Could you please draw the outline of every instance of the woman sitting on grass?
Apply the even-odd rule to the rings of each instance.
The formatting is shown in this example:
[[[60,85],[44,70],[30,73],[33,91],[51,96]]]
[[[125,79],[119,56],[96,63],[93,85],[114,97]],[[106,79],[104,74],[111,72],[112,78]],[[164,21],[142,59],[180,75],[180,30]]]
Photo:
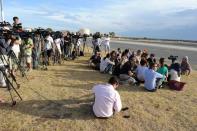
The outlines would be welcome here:
[[[158,68],[157,72],[163,75],[164,77],[162,79],[162,85],[164,81],[167,80],[168,74],[168,69],[165,65],[164,63],[165,61],[164,62],[165,58],[160,58],[159,63],[160,63],[160,67]],[[162,87],[162,86],[163,85],[159,86]],[[166,79],[165,80],[165,78],[166,78]]]
[[[192,70],[190,65],[189,62],[188,56],[184,56],[186,57],[183,57],[181,64],[181,74],[184,75],[190,75],[191,71]]]
[[[184,86],[186,83],[182,82],[180,82],[181,78],[181,67],[179,63],[175,63],[174,65],[173,63],[169,72],[169,86],[171,89],[178,90],[178,91],[182,90]]]

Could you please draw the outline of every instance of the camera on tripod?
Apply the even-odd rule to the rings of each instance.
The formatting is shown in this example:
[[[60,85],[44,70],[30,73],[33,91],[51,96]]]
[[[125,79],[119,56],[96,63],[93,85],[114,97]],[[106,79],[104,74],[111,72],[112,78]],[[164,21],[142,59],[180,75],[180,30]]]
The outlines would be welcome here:
[[[167,58],[172,61],[173,64],[178,58],[178,56],[175,56],[171,55]]]
[[[102,37],[101,36],[100,32],[96,32],[93,36],[93,39],[97,39]]]

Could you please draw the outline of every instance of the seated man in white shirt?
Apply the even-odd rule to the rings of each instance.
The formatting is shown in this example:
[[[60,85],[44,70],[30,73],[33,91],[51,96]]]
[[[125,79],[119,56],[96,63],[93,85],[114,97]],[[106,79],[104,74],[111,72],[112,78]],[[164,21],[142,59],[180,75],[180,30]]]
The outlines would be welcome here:
[[[95,101],[93,107],[93,111],[96,117],[101,118],[109,118],[109,117],[113,116],[113,114],[121,111],[122,105],[119,93],[116,90],[117,87],[119,86],[118,79],[114,77],[111,77],[109,80],[108,84],[100,84],[93,87],[93,92],[95,96]]]
[[[145,72],[144,80],[145,78],[145,83],[144,85],[146,90],[150,91],[151,92],[155,92],[157,89],[162,83],[162,78],[166,76],[161,75],[161,74],[156,72],[157,68],[157,64],[155,63],[150,63],[150,65],[149,70],[148,68]]]

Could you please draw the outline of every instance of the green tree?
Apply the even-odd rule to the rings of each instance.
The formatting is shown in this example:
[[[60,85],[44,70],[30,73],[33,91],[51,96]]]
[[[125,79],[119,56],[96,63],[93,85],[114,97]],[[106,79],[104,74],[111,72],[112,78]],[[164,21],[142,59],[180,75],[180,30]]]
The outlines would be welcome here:
[[[109,32],[109,34],[111,37],[115,37],[115,32]]]
[[[47,28],[46,30],[50,32],[53,32],[52,28]]]

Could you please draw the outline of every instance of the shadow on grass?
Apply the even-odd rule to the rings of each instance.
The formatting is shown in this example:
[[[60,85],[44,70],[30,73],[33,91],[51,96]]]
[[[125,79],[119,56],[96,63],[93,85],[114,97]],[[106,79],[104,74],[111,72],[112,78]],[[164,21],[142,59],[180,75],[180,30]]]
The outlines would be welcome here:
[[[145,90],[143,86],[137,86],[125,85],[121,85],[118,89],[118,91],[122,91],[133,92],[149,92]]]
[[[42,118],[51,119],[72,119],[70,120],[80,119],[84,120],[95,119],[95,118],[92,111],[92,104],[90,99],[86,99],[82,100],[78,99],[68,99],[66,100],[36,100],[22,101],[18,103],[15,107],[10,107],[10,105],[8,105],[0,106],[0,109],[3,110],[10,110],[10,111],[14,110],[23,114],[31,115],[34,116]]]

